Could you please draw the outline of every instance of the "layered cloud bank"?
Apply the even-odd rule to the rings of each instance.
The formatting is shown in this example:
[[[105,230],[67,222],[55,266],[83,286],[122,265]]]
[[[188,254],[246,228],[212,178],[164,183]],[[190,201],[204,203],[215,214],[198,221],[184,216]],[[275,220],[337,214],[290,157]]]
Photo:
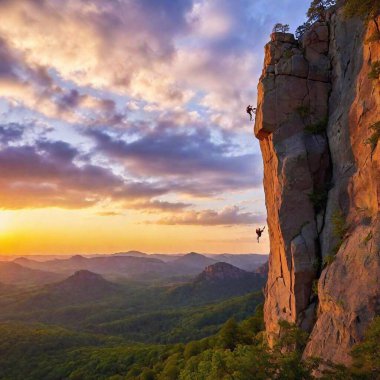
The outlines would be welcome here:
[[[105,220],[100,216],[119,217],[126,226],[134,223],[159,226],[176,225],[235,226],[229,240],[244,232],[238,226],[262,223],[265,218],[261,186],[262,178],[261,161],[256,144],[251,136],[251,126],[244,111],[246,105],[255,103],[255,85],[260,72],[262,48],[273,23],[282,20],[298,24],[302,19],[306,3],[286,1],[279,6],[275,1],[194,1],[190,0],[166,1],[85,1],[24,0],[0,2],[0,202],[2,210],[18,210],[19,215],[31,209],[55,208],[73,210],[87,210],[87,214]]]

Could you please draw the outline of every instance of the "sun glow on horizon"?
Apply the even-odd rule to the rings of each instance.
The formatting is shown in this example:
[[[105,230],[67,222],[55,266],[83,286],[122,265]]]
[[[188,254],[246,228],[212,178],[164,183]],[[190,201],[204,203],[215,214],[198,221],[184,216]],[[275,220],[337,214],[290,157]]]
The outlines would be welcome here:
[[[109,253],[134,249],[149,252],[173,253],[195,251],[201,252],[268,253],[269,245],[266,232],[259,245],[255,239],[255,228],[265,224],[266,213],[262,183],[263,171],[259,145],[252,134],[252,125],[244,111],[247,104],[255,104],[256,86],[262,67],[263,49],[274,23],[280,19],[300,25],[307,6],[286,0],[283,6],[272,0],[263,7],[262,2],[226,1],[214,2],[206,0],[169,2],[96,2],[68,1],[37,2],[27,1],[0,2],[0,247],[1,254]]]
[[[9,231],[9,222],[3,212],[0,212],[0,236],[2,236],[6,235]]]

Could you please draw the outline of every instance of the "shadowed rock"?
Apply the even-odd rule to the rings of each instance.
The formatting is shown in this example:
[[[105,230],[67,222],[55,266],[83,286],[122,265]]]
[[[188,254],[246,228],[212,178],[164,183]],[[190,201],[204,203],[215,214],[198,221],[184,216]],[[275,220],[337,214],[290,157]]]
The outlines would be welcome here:
[[[263,73],[258,86],[258,100],[255,129],[255,135],[259,139],[264,163],[264,181],[270,241],[269,271],[264,311],[266,328],[271,344],[278,338],[280,319],[292,322],[312,333],[304,354],[349,364],[350,360],[349,352],[354,344],[363,339],[365,329],[373,318],[380,313],[380,237],[379,214],[380,195],[379,146],[368,140],[373,132],[371,126],[380,121],[380,83],[370,75],[373,63],[380,61],[380,41],[369,37],[375,35],[375,23],[344,18],[342,7],[332,8],[325,23],[315,23],[299,42],[286,36],[274,34],[265,48],[265,59]],[[337,233],[336,223],[342,226]]]

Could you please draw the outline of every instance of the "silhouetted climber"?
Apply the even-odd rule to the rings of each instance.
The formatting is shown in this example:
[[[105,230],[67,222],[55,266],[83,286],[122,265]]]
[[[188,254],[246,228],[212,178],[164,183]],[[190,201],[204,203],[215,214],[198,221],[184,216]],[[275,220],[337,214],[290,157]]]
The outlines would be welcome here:
[[[256,108],[254,108],[250,105],[248,105],[247,109],[246,107],[246,111],[250,116],[250,121],[252,121],[253,113],[256,113]]]
[[[261,236],[263,231],[265,230],[265,226],[264,225],[263,229],[257,228],[256,231],[257,237],[257,241],[259,244],[259,240]]]

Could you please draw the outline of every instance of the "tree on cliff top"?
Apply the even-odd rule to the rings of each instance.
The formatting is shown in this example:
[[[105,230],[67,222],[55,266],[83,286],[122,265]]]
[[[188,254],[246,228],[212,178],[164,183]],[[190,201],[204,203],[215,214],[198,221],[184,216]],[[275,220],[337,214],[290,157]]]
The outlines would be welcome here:
[[[318,21],[326,21],[326,11],[331,7],[336,4],[336,0],[313,0],[308,10],[307,15],[308,18],[307,21],[296,29],[296,38],[299,39],[303,36],[306,31],[309,30],[312,25],[313,24]]]
[[[376,26],[378,34],[380,35],[380,26],[376,18],[380,15],[380,0],[346,0],[344,6],[344,10],[347,17],[358,16],[373,20]],[[310,28],[312,24],[318,21],[326,21],[326,12],[328,9],[336,4],[336,0],[313,0],[308,10],[307,14],[308,20],[296,30],[296,36],[298,39],[302,37],[305,32]]]
[[[290,29],[288,24],[276,23],[273,28],[272,32],[275,33],[287,33],[289,30]]]
[[[335,5],[336,1],[334,0],[313,0],[311,4],[307,13],[308,21],[309,23],[313,23],[317,21],[325,21],[326,19],[326,12],[331,6]]]
[[[295,34],[297,39],[299,39],[303,36],[306,31],[310,29],[311,25],[311,23],[307,21],[296,29]]]

